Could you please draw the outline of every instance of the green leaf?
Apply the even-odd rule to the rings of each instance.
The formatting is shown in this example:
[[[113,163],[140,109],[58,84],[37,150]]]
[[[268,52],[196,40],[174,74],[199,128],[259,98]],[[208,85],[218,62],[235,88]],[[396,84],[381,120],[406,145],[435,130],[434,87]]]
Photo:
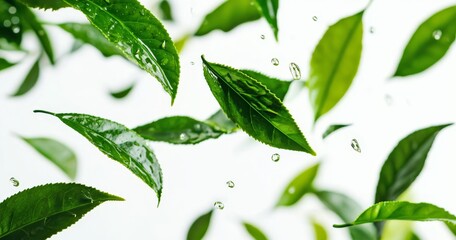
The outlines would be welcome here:
[[[390,221],[385,224],[383,229],[381,233],[381,240],[412,240],[414,235],[413,230],[413,222],[407,221]]]
[[[384,164],[381,170],[375,198],[375,202],[394,200],[408,188],[418,176],[421,172],[424,166],[427,156],[438,133],[444,128],[452,124],[446,124],[444,125],[434,126],[419,130],[409,135],[400,141],[390,154]]]
[[[239,71],[243,73],[254,79],[258,80],[259,82],[263,84],[273,93],[281,100],[283,101],[289,89],[290,85],[293,81],[286,81],[276,78],[268,76],[262,73],[257,72],[252,70],[241,70]]]
[[[94,26],[101,31],[107,39],[121,49],[128,58],[157,79],[162,85],[164,89],[171,97],[172,103],[176,97],[180,71],[179,58],[172,41],[163,25],[145,8],[136,0],[87,0],[83,1],[75,0],[63,0],[73,7],[83,12]]]
[[[57,25],[61,28],[72,35],[76,39],[86,44],[91,45],[100,51],[105,57],[116,56],[120,56],[124,57],[123,53],[115,45],[108,41],[104,35],[96,28],[90,24],[76,23],[64,23]]]
[[[20,16],[14,3],[10,0],[4,0],[0,2],[0,41],[2,48],[19,48],[22,41],[24,28],[23,25],[23,21],[21,21]],[[15,21],[11,20],[15,19]]]
[[[98,117],[83,114],[71,113],[55,113],[39,110],[35,110],[34,112],[50,114],[58,118],[64,123],[78,132],[86,138],[102,152],[112,159],[120,163],[141,179],[155,191],[159,202],[162,190],[162,172],[159,164],[153,152],[148,146],[145,140],[135,132],[116,122]]]
[[[15,65],[15,63],[12,63],[5,59],[0,57],[0,71],[4,70]]]
[[[225,66],[208,62],[202,56],[203,62],[204,76],[214,96],[227,116],[248,134],[259,141],[274,147],[305,152],[315,155],[315,153],[309,145],[289,112],[278,98],[260,82],[235,69]]]
[[[371,223],[392,220],[428,221],[441,221],[445,222],[456,223],[456,217],[445,210],[444,209],[428,203],[414,203],[403,201],[387,201],[378,203],[368,208],[351,223],[339,224],[332,225],[336,228],[348,227],[367,223]]]
[[[172,11],[171,6],[169,2],[170,1],[165,0],[161,0],[159,4],[159,8],[161,11],[161,15],[163,20],[168,20],[172,21],[173,19]]]
[[[338,130],[346,127],[351,126],[351,124],[333,124],[335,125],[330,125],[327,129],[322,135],[323,140],[324,139],[333,133]]]
[[[45,239],[63,230],[76,222],[92,209],[106,201],[123,201],[122,198],[102,192],[96,189],[82,185],[73,183],[57,183],[39,186],[19,192],[0,203],[0,239],[5,240],[30,239]]]
[[[405,48],[394,76],[406,76],[419,73],[429,68],[441,59],[446,53],[455,39],[456,31],[456,5],[447,8],[436,13],[421,24],[417,29],[407,44]]]
[[[227,32],[244,23],[256,20],[260,18],[261,14],[255,5],[255,0],[227,0],[219,6],[206,16],[198,29],[194,35],[199,36],[205,35],[211,32],[211,31],[219,29],[225,32]]]
[[[126,97],[132,90],[135,86],[136,82],[133,82],[133,83],[124,89],[120,90],[121,91],[112,92],[109,94],[113,97],[117,99],[121,99]]]
[[[349,221],[357,216],[358,213],[362,211],[361,207],[356,201],[345,195],[340,193],[328,191],[315,191],[314,193],[325,206],[337,215],[338,215],[341,220],[345,222]],[[376,230],[372,224],[368,224],[361,226],[357,226],[349,228],[350,234],[353,240],[377,240]]]
[[[317,240],[326,240],[328,239],[328,235],[326,230],[323,225],[322,225],[318,222],[314,220],[312,220],[312,224],[314,232],[314,239]]]
[[[214,210],[210,210],[210,211],[200,216],[193,222],[188,231],[187,236],[187,240],[202,240],[205,235],[209,227],[213,211]]]
[[[17,9],[17,13],[19,14],[20,18],[24,23],[28,27],[33,30],[39,41],[51,64],[55,64],[54,52],[53,51],[52,45],[49,39],[48,35],[46,31],[38,20],[34,13],[27,7],[25,5],[16,2],[15,4],[14,4]]]
[[[32,66],[25,78],[19,87],[14,94],[10,95],[13,97],[21,96],[25,94],[31,90],[36,84],[39,78],[40,70],[40,61],[41,57],[40,55]]]
[[[69,5],[62,0],[14,0],[20,2],[25,5],[29,7],[34,8],[45,9],[45,10],[49,9],[53,10],[57,10],[61,8],[69,7]]]
[[[447,222],[445,223],[448,229],[452,232],[455,237],[456,235],[456,224],[453,223],[449,223]]]
[[[310,68],[310,72],[307,84],[309,91],[310,102],[314,110],[314,118],[315,122],[323,115],[331,110],[345,94],[349,88],[357,72],[360,61],[362,49],[363,27],[362,19],[363,15],[363,10],[355,15],[345,18],[330,26],[316,47],[311,58]]]
[[[272,28],[276,41],[278,41],[278,30],[279,32],[277,21],[277,14],[279,6],[279,0],[255,0],[258,5],[260,9],[262,14]]]
[[[252,224],[247,222],[244,222],[243,225],[245,229],[250,235],[254,240],[268,240],[268,238],[259,228]]]
[[[73,150],[66,145],[56,140],[49,138],[38,137],[36,138],[32,138],[20,137],[31,146],[43,156],[49,160],[62,170],[70,179],[74,180],[76,176],[77,168],[77,159],[76,155]]]
[[[174,42],[174,44],[178,53],[181,53],[185,46],[187,42],[191,37],[191,35],[187,34],[183,36],[179,39]]]
[[[276,205],[277,206],[291,206],[298,202],[304,195],[312,191],[313,185],[314,180],[317,175],[320,164],[318,163],[306,169],[293,178],[284,190]]]

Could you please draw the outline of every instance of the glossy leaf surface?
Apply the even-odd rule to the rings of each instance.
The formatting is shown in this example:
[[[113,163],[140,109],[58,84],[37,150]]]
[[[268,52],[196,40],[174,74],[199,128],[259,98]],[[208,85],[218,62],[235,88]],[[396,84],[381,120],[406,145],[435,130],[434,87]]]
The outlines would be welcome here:
[[[276,205],[277,206],[291,206],[298,202],[305,194],[309,193],[312,189],[314,180],[317,175],[320,164],[319,163],[307,168],[291,180],[290,182],[284,190]]]
[[[414,203],[402,201],[388,201],[375,204],[367,209],[356,218],[353,222],[344,224],[337,224],[333,226],[337,228],[344,227],[348,227],[361,224],[392,220],[428,221],[441,221],[445,222],[456,223],[456,217],[445,210],[444,209],[428,203]]]
[[[421,24],[410,39],[405,48],[394,76],[406,76],[419,73],[429,68],[441,59],[446,53],[455,39],[456,31],[456,5],[442,10],[436,13]]]
[[[211,219],[214,210],[210,210],[210,211],[198,217],[191,225],[187,234],[187,240],[199,240],[203,239],[210,225]]]
[[[305,152],[315,155],[315,153],[309,145],[291,115],[279,99],[259,81],[252,78],[235,69],[225,66],[208,62],[203,57],[203,63],[204,75],[209,86],[213,94],[228,117],[252,137],[259,141],[274,147]]]
[[[34,110],[37,112],[49,114],[58,118],[64,123],[78,132],[86,138],[102,152],[112,159],[120,163],[141,179],[157,193],[158,201],[160,200],[162,189],[162,171],[153,151],[149,148],[145,140],[135,132],[118,123],[105,119],[89,115],[72,113],[52,113],[40,110]]]
[[[444,128],[450,125],[450,124],[435,126],[419,130],[409,135],[400,141],[390,154],[384,164],[381,170],[375,198],[375,202],[394,200],[408,188],[418,176],[421,172],[424,166],[428,154],[438,133]]]
[[[25,94],[31,90],[36,84],[38,82],[40,71],[40,63],[41,55],[35,62],[32,66],[28,73],[25,77],[21,84],[14,94],[10,95],[13,97],[21,96]]]
[[[77,159],[76,155],[73,150],[66,145],[56,140],[49,138],[38,137],[36,138],[29,138],[21,137],[21,138],[43,156],[53,163],[63,171],[70,179],[74,180],[76,176],[77,168]]]
[[[276,40],[278,40],[278,34],[279,28],[278,30],[277,16],[279,5],[279,0],[255,0],[258,5],[260,9],[262,14],[267,21],[271,27],[272,29]]]
[[[256,226],[250,223],[246,222],[244,222],[243,225],[245,229],[254,240],[268,240],[267,236],[265,235],[263,231],[262,231]]]
[[[322,135],[323,140],[324,139],[333,133],[338,130],[346,127],[351,126],[351,124],[333,124],[335,125],[330,125],[327,129]]]
[[[331,110],[345,94],[349,88],[357,72],[360,61],[362,49],[363,27],[362,18],[364,12],[360,12],[352,16],[345,18],[330,26],[316,47],[311,58],[310,68],[310,72],[307,84],[311,104],[314,110],[314,120],[316,121],[323,115]]]
[[[57,183],[39,186],[19,192],[0,203],[0,239],[5,240],[30,239],[38,240],[45,239],[53,235],[75,223],[88,212],[105,201],[122,201],[122,198],[102,192],[93,188],[78,184]]]
[[[124,54],[132,61],[156,78],[162,85],[166,92],[170,94],[172,101],[176,97],[180,71],[179,58],[173,43],[166,30],[158,19],[157,19],[145,8],[137,0],[88,0],[84,1],[74,0],[65,0],[68,4],[84,13],[92,24],[101,31],[107,39],[121,49]]]

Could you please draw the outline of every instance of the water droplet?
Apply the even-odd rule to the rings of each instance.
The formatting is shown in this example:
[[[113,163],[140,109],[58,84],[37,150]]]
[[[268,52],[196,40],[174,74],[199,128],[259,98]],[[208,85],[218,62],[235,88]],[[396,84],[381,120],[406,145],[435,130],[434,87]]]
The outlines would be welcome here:
[[[288,189],[288,193],[290,194],[294,194],[295,192],[295,187],[291,187]]]
[[[312,19],[314,21],[318,21],[318,17],[317,16],[313,16]]]
[[[11,18],[11,19],[12,24],[16,24],[15,25],[19,24],[20,20],[19,17],[15,16]]]
[[[14,187],[18,187],[20,184],[18,180],[13,177],[12,178],[11,176],[10,181]]]
[[[229,188],[234,188],[235,186],[234,182],[230,180],[231,181],[227,181],[226,183]]]
[[[369,30],[369,31],[372,35],[375,31],[374,27],[370,27]]]
[[[263,34],[259,37],[264,40],[265,38],[265,34],[264,36]]]
[[[432,34],[435,40],[440,40],[442,36],[442,31],[440,30],[435,30]]]
[[[192,65],[196,64],[192,61],[189,63]]]
[[[198,132],[202,130],[202,128],[201,124],[198,123],[193,126],[194,130]]]
[[[217,200],[214,204],[214,206],[216,209],[223,210],[224,208],[224,204],[222,202],[218,201]]]
[[[179,136],[179,139],[184,142],[189,140],[189,136],[185,133],[181,133]]]
[[[163,41],[161,45],[161,48],[164,49],[166,48],[166,41]]]
[[[16,7],[12,6],[8,9],[8,12],[11,14],[15,14],[17,11]]]
[[[271,160],[274,162],[278,162],[280,159],[280,155],[278,153],[274,153],[271,157]]]
[[[271,62],[274,66],[278,66],[279,64],[279,60],[277,58],[273,58],[272,57]]]
[[[289,67],[293,80],[300,80],[301,78],[301,73],[300,69],[298,65],[292,62],[293,63],[290,63]]]
[[[70,214],[74,217],[77,217],[77,214],[73,213]]]
[[[361,149],[357,140],[356,139],[352,139],[351,143],[351,147],[356,151],[360,153],[361,153]]]
[[[141,10],[140,11],[140,15],[145,16],[145,10],[143,9]]]
[[[11,27],[11,25],[12,25],[10,20],[4,20],[3,25],[3,26],[7,28]]]
[[[388,106],[392,105],[393,101],[392,96],[388,94],[386,94],[384,98],[386,103]]]

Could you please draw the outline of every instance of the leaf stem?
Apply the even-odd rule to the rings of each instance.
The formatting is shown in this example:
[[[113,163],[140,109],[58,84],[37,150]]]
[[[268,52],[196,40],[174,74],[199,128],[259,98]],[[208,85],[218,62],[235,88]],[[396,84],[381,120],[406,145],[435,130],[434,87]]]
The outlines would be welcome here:
[[[48,111],[42,110],[33,110],[34,113],[42,113],[51,115],[55,116],[57,114]]]
[[[333,227],[336,228],[343,228],[353,226],[353,223],[345,223],[343,224],[333,224]]]

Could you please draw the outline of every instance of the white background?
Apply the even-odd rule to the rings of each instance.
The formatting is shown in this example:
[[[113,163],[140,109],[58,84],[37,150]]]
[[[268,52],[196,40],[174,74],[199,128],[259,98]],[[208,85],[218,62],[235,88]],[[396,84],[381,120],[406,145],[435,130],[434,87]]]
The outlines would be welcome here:
[[[319,157],[313,157],[304,153],[276,149],[260,144],[241,132],[192,146],[180,146],[158,143],[151,144],[162,166],[164,177],[164,189],[160,208],[153,191],[138,178],[116,162],[107,158],[79,134],[52,117],[31,113],[36,108],[50,111],[86,113],[110,119],[132,127],[172,115],[185,115],[204,120],[219,108],[203,77],[200,57],[203,53],[208,60],[240,68],[248,68],[286,79],[291,77],[287,65],[293,61],[300,66],[304,80],[308,74],[311,53],[328,26],[361,10],[368,1],[306,0],[281,0],[279,12],[280,43],[275,42],[270,28],[264,19],[242,25],[229,33],[217,32],[190,40],[181,55],[181,82],[174,106],[170,107],[170,99],[155,79],[118,57],[106,59],[89,45],[73,55],[62,57],[55,67],[44,66],[39,83],[29,94],[19,98],[10,98],[36,57],[30,57],[22,66],[0,73],[0,199],[22,190],[44,183],[69,181],[60,171],[14,135],[54,137],[71,146],[78,153],[79,165],[77,181],[125,198],[126,202],[108,202],[95,209],[73,226],[51,239],[185,239],[187,229],[196,217],[210,209],[215,201],[222,201],[226,208],[215,213],[206,239],[249,239],[240,222],[245,219],[259,226],[272,239],[312,239],[311,218],[315,218],[329,228],[331,239],[348,239],[348,230],[331,228],[332,224],[342,222],[311,196],[306,197],[294,207],[271,210],[289,180],[302,170],[318,161],[323,162],[316,183],[317,187],[343,192],[355,198],[366,208],[372,204],[381,165],[399,140],[415,130],[433,125],[456,121],[456,67],[456,48],[451,48],[442,60],[424,73],[406,78],[391,78],[406,43],[419,24],[434,13],[454,3],[449,0],[396,1],[392,0],[375,1],[364,15],[363,52],[359,72],[347,94],[338,105],[312,128],[312,112],[306,90],[299,87],[301,83],[294,83],[285,103]],[[456,164],[456,126],[441,131],[430,152],[423,172],[412,186],[411,197],[414,201],[431,202],[456,214],[456,194],[454,189]],[[172,1],[177,22],[165,24],[174,39],[196,30],[204,15],[222,1],[216,0]],[[424,239],[453,239],[447,229],[439,222],[416,223],[415,228]],[[64,9],[56,12],[48,11],[38,13],[50,22],[84,21],[84,17],[74,9]],[[48,27],[59,57],[71,47],[71,38],[59,29]],[[109,91],[121,89],[137,79],[137,85],[128,98],[119,101],[109,97]],[[322,142],[321,133],[333,123],[354,123],[351,127],[341,130]],[[35,56],[39,54],[35,39],[29,35],[25,43]],[[349,145],[352,138],[358,139],[363,153],[356,153]],[[12,176],[20,181],[20,187],[13,187],[9,180]],[[281,154],[280,162],[272,162],[270,156],[275,153]],[[235,181],[236,187],[230,190],[224,183],[229,180]],[[269,62],[275,56],[281,64],[276,67]],[[391,105],[385,101],[386,94],[392,97]],[[374,34],[369,33],[369,27],[374,27]],[[152,2],[142,2],[148,7]],[[259,38],[264,33],[266,40]]]

